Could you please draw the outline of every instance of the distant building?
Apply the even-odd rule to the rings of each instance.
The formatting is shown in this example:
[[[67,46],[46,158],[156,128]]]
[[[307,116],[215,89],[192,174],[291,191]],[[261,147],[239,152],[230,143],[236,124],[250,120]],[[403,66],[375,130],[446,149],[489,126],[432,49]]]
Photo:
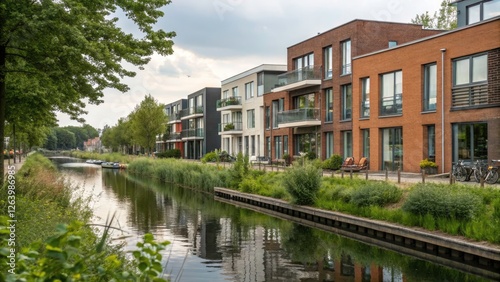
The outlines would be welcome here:
[[[280,65],[264,64],[251,69],[226,79],[222,81],[220,98],[217,102],[217,109],[220,113],[221,119],[218,129],[221,145],[221,150],[225,151],[231,155],[236,155],[241,152],[245,155],[252,156],[264,156],[265,152],[264,145],[265,111],[264,100],[263,96],[278,84],[278,75],[286,72],[286,65]]]
[[[157,144],[156,151],[159,152],[163,152],[167,150],[177,149],[181,151],[181,156],[184,156],[184,143],[181,136],[183,128],[182,126],[181,115],[182,110],[187,109],[188,104],[187,99],[181,99],[165,106],[165,112],[168,118],[167,129],[166,136],[162,135],[157,137],[156,146]]]
[[[453,2],[457,8],[457,23],[458,27],[462,27],[499,16],[500,16],[500,0],[460,0]]]
[[[88,139],[87,141],[84,141],[84,145],[83,147],[84,151],[93,152],[100,152],[101,146],[101,142],[100,137],[96,137],[92,139]]]

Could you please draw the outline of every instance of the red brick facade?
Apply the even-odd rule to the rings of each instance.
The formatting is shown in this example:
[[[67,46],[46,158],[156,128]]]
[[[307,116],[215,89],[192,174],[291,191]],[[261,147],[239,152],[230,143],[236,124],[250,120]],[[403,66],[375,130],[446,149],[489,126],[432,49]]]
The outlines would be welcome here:
[[[435,160],[439,167],[439,172],[449,172],[452,167],[452,161],[456,161],[459,156],[469,156],[473,159],[475,154],[458,152],[457,150],[475,150],[470,146],[464,149],[458,143],[457,128],[471,126],[470,132],[477,138],[486,138],[488,160],[500,158],[500,23],[500,18],[465,27],[394,48],[371,54],[354,58],[353,63],[353,156],[360,158],[363,146],[360,130],[366,129],[370,130],[370,170],[383,170],[383,130],[389,128],[402,128],[403,171],[420,172],[419,161],[427,157],[427,126],[435,126]],[[478,54],[487,54],[487,101],[464,107],[456,107],[453,103],[455,60]],[[381,74],[402,70],[402,111],[400,115],[380,116]],[[436,109],[432,111],[423,111],[424,76],[424,65],[435,62],[437,69],[437,100]],[[361,88],[361,79],[370,77],[370,118],[360,118]],[[475,125],[481,125],[480,128],[487,128],[487,132],[476,132]],[[483,144],[486,140],[474,140],[474,142]],[[444,91],[444,98],[440,93]],[[470,99],[474,99],[472,92]],[[467,135],[470,131],[464,131]]]
[[[269,107],[274,99],[285,98],[285,111],[293,108],[293,98],[300,95],[315,93],[315,107],[320,109],[321,126],[305,128],[271,128],[265,130],[265,137],[271,137],[271,156],[274,160],[276,155],[275,151],[274,136],[288,134],[288,151],[290,155],[297,155],[294,145],[294,134],[306,133],[317,134],[315,139],[318,144],[318,158],[324,159],[326,155],[326,144],[324,140],[327,133],[333,133],[333,147],[329,151],[343,156],[342,131],[352,131],[353,126],[352,119],[341,120],[341,92],[342,86],[352,84],[352,74],[341,75],[342,63],[342,43],[347,40],[351,40],[351,57],[353,57],[388,48],[390,41],[394,41],[399,45],[414,40],[441,33],[443,31],[425,30],[419,25],[371,21],[355,20],[327,31],[309,39],[289,47],[287,58],[288,71],[295,70],[294,59],[312,53],[314,54],[314,66],[321,66],[322,73],[321,85],[276,93],[269,93],[264,96],[264,104]],[[324,48],[332,46],[332,78],[325,78],[323,69],[324,61]],[[325,121],[326,114],[325,93],[326,89],[332,89],[333,95],[333,101],[332,105],[333,121]]]

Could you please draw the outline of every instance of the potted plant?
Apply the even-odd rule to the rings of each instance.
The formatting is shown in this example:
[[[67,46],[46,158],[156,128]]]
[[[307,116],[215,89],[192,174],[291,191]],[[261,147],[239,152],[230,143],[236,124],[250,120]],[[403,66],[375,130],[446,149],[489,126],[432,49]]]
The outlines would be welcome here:
[[[420,162],[420,168],[424,170],[426,174],[436,174],[438,166],[437,165],[435,162],[430,160],[426,158]]]
[[[233,123],[229,123],[224,126],[224,131],[227,131],[234,130],[234,128],[235,128]]]

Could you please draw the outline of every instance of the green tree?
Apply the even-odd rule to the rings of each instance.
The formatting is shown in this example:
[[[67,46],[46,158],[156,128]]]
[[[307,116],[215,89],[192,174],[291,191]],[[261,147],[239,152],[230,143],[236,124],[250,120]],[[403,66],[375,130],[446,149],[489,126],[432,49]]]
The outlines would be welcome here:
[[[417,14],[415,18],[411,20],[412,23],[417,24],[421,24],[424,28],[433,29],[438,29],[449,30],[457,28],[457,21],[456,6],[453,4],[451,4],[451,0],[443,0],[440,7],[439,11],[435,12],[432,17],[427,10],[425,13],[419,15]]]
[[[159,103],[149,94],[145,98],[134,110],[130,115],[130,127],[134,143],[141,146],[146,149],[146,151],[150,153],[154,149],[156,141],[156,136],[165,132],[165,129],[168,119],[164,110],[164,105]]]
[[[47,135],[46,142],[45,140],[44,148],[48,149],[49,150],[57,150],[57,142],[58,144],[57,135],[55,129],[51,129]]]
[[[132,136],[130,130],[130,123],[128,118],[120,118],[115,126],[111,127],[107,126],[103,129],[101,140],[103,146],[110,148],[114,152],[120,151],[124,153],[128,152],[128,148],[132,145]]]
[[[66,129],[62,128],[55,128],[55,133],[57,137],[57,149],[67,150],[76,148],[76,137],[74,133]]]
[[[174,32],[168,32],[154,28],[157,22],[164,14],[160,9],[171,2],[168,0],[111,0],[91,1],[57,0],[34,1],[30,0],[3,0],[0,4],[0,140],[3,140],[6,121],[11,123],[28,117],[33,122],[40,122],[46,126],[56,121],[55,112],[60,111],[77,120],[84,111],[85,103],[98,104],[102,102],[103,90],[109,87],[124,92],[129,89],[121,80],[124,76],[133,77],[135,73],[124,68],[123,61],[137,66],[148,64],[152,54],[169,55],[172,51]],[[139,30],[133,34],[124,32],[118,25],[118,15],[124,15],[121,20],[131,23]],[[3,177],[3,166],[0,166],[0,177]],[[0,151],[3,151],[4,142],[0,142]],[[4,155],[0,155],[1,163]]]

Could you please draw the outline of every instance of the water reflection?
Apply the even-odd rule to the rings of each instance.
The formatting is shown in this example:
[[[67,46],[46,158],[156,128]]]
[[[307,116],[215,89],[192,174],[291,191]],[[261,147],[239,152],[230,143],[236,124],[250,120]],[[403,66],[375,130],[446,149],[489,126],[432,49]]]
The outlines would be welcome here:
[[[113,234],[117,242],[123,242],[127,249],[133,249],[138,239],[145,233],[151,232],[160,240],[169,240],[171,244],[163,255],[168,277],[173,281],[407,281],[488,281],[482,278],[360,243],[337,235],[268,216],[213,200],[213,196],[168,184],[161,184],[149,179],[142,179],[129,175],[125,171],[87,167],[73,164],[61,168],[70,179],[85,186],[96,196],[95,210],[99,217],[96,221],[103,222],[107,214],[117,212],[116,226],[124,231]]]

